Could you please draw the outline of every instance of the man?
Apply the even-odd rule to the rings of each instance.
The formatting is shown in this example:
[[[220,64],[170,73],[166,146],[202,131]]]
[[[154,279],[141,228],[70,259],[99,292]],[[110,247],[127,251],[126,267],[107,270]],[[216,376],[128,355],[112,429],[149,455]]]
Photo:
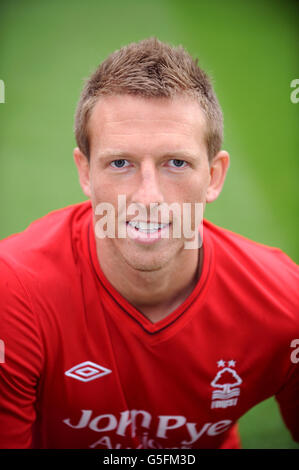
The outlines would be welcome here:
[[[236,425],[238,419],[256,404],[271,396],[276,395],[284,419],[295,440],[299,441],[299,371],[290,346],[299,333],[297,266],[281,251],[255,243],[206,221],[202,225],[198,212],[220,195],[229,163],[229,154],[222,149],[222,113],[209,79],[182,47],[174,48],[155,39],[149,39],[120,49],[102,63],[85,85],[76,113],[75,129],[78,146],[74,152],[80,183],[88,201],[54,212],[35,222],[24,231],[1,242],[0,336],[5,345],[5,362],[0,365],[0,447],[11,448],[236,448],[240,446]],[[187,244],[198,240],[198,245]]]

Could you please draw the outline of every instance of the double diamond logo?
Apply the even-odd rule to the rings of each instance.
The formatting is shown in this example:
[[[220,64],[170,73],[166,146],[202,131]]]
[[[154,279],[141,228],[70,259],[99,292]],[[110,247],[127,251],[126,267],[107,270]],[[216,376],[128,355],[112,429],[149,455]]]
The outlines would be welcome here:
[[[112,372],[112,371],[104,367],[90,361],[86,361],[76,365],[67,371],[66,370],[65,375],[73,378],[83,382],[87,382],[91,381],[108,374]]]

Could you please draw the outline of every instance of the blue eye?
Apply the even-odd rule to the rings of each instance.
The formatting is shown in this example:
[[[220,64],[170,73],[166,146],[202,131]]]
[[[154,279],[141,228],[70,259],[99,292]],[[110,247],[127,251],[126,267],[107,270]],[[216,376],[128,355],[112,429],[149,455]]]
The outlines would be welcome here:
[[[124,167],[126,162],[129,163],[124,159],[117,159],[119,160],[115,160],[110,164],[115,168],[122,168]]]
[[[171,159],[173,160],[169,160],[173,162],[173,165],[171,165],[177,168],[181,168],[184,167],[187,163],[183,160],[175,159]]]

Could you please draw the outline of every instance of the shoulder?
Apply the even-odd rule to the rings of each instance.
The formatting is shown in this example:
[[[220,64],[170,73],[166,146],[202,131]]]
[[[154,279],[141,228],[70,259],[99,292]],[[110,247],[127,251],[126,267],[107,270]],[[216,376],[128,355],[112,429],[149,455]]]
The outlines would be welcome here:
[[[64,257],[69,257],[73,251],[73,246],[80,230],[83,220],[91,213],[91,206],[89,201],[77,204],[62,209],[56,210],[33,222],[22,232],[10,236],[0,241],[0,258],[3,262],[19,272],[22,271],[27,271],[32,273],[36,270],[40,271],[46,263],[58,265],[60,260]]]
[[[9,310],[9,305],[14,306],[14,311],[18,312],[22,303],[28,311],[39,311],[44,313],[50,311],[52,303],[56,304],[67,295],[71,295],[75,286],[77,286],[79,274],[77,268],[84,244],[83,227],[89,223],[91,212],[91,206],[89,201],[52,212],[42,218],[35,221],[24,231],[6,238],[0,242],[0,295]]]
[[[33,337],[38,335],[41,323],[49,330],[47,320],[55,317],[65,310],[65,305],[74,305],[75,299],[74,293],[79,291],[79,283],[78,264],[82,252],[83,240],[83,227],[88,225],[91,213],[91,206],[89,201],[55,211],[34,222],[24,231],[6,238],[0,242],[0,324],[6,325],[7,336],[13,337],[13,333],[19,331],[33,343]]]
[[[266,269],[271,277],[275,274],[282,276],[294,275],[298,280],[299,272],[299,267],[290,257],[277,247],[272,247],[249,239],[241,235],[220,227],[206,220],[204,222],[204,229],[212,242],[218,261],[227,262],[242,262],[242,267],[254,270],[258,272]],[[271,267],[272,272],[268,271]]]
[[[299,267],[291,258],[278,248],[265,245],[253,241],[233,232],[215,225],[205,219],[203,236],[205,237],[205,233],[213,245],[216,273],[222,280],[226,284],[231,286],[234,292],[242,294],[246,293],[251,298],[255,297],[257,303],[259,301],[275,310],[275,306],[278,306],[280,311],[285,310],[287,316],[291,310],[293,319],[299,327],[298,304],[299,306]]]

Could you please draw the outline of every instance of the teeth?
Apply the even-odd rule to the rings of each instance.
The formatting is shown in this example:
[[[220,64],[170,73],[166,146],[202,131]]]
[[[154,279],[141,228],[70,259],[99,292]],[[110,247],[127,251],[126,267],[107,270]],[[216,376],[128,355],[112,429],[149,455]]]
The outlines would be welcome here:
[[[168,224],[150,223],[143,222],[139,221],[140,222],[134,221],[130,221],[129,224],[130,225],[136,229],[143,232],[149,232],[149,233],[157,231],[157,230],[165,228]]]

